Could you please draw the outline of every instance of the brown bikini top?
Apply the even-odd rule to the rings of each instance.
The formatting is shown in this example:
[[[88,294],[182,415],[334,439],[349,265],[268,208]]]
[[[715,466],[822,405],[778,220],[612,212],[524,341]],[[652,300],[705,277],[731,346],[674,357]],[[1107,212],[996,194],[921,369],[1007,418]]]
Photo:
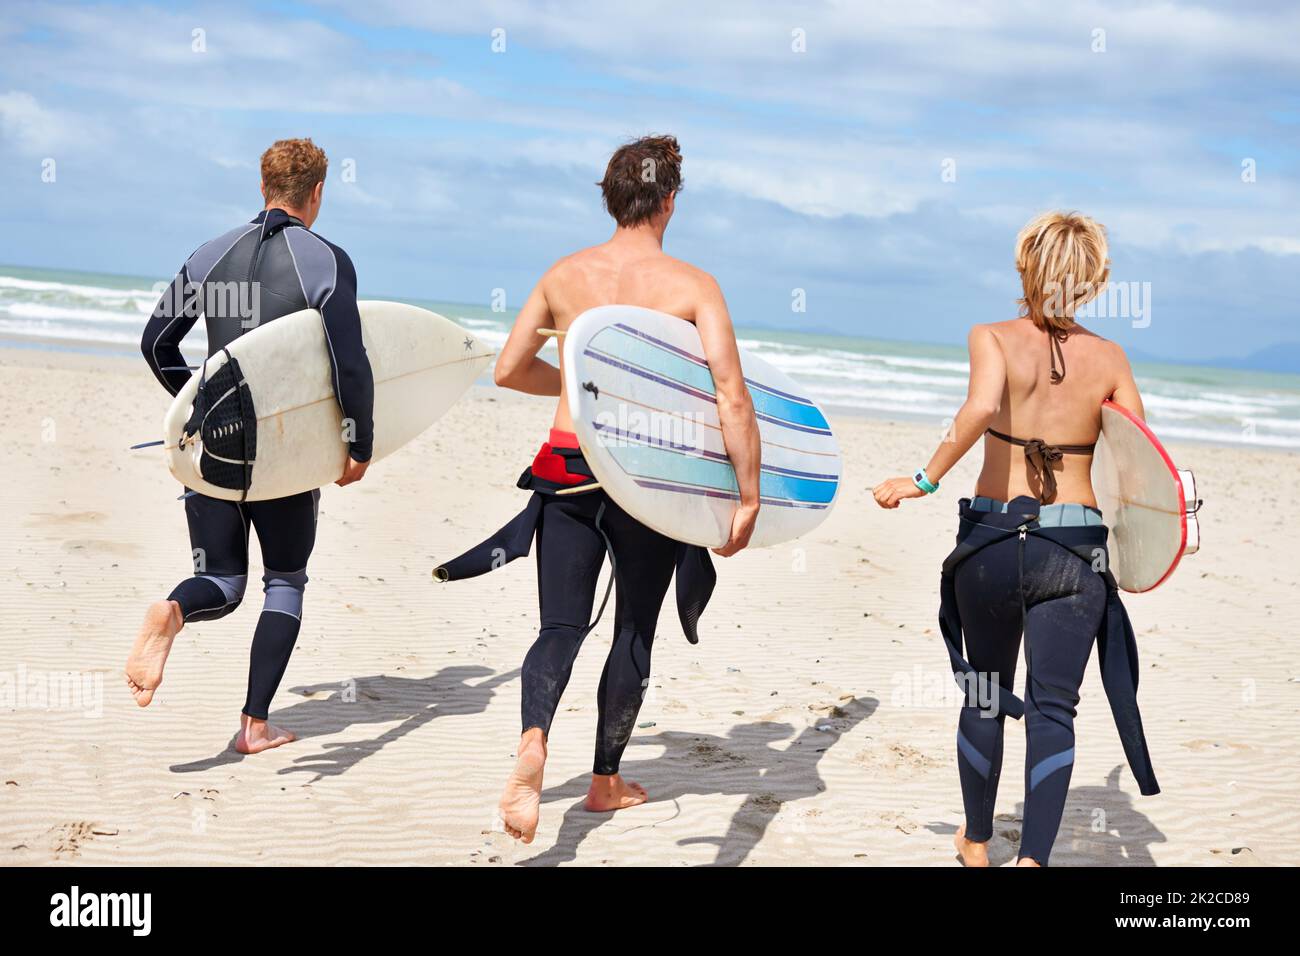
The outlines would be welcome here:
[[[1066,454],[1091,454],[1095,448],[1095,443],[1086,445],[1050,445],[1038,438],[1025,439],[1017,438],[989,428],[987,434],[1013,445],[1025,448],[1025,456],[1036,471],[1043,491],[1039,501],[1046,503],[1055,498],[1057,488],[1055,476],[1051,468],[1051,463],[1058,461]]]

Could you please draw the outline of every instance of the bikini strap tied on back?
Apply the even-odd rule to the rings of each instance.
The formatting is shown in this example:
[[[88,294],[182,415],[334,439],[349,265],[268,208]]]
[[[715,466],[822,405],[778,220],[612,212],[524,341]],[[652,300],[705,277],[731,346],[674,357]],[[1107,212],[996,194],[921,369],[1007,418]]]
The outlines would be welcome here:
[[[1068,332],[1048,329],[1049,340],[1050,378],[1051,384],[1060,384],[1064,379],[1066,370],[1062,344],[1068,337]],[[1060,367],[1058,371],[1057,364],[1058,356]]]
[[[1045,503],[1055,498],[1057,489],[1055,476],[1050,464],[1061,460],[1065,454],[1091,454],[1095,448],[1095,444],[1083,445],[1050,445],[1040,438],[1020,439],[989,428],[987,434],[1013,445],[1025,448],[1025,456],[1035,471],[1042,487],[1040,501]]]

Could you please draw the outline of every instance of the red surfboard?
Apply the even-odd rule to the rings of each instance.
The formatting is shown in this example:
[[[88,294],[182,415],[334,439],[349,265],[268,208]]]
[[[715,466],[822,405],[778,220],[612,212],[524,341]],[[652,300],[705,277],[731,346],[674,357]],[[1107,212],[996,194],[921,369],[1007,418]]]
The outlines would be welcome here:
[[[1184,554],[1194,553],[1199,548],[1199,529],[1196,516],[1197,502],[1193,473],[1177,469],[1171,457],[1144,421],[1118,404],[1107,400],[1102,407],[1102,429],[1092,465],[1092,480],[1098,504],[1110,532],[1110,568],[1122,590],[1139,593],[1152,590],[1170,577]]]

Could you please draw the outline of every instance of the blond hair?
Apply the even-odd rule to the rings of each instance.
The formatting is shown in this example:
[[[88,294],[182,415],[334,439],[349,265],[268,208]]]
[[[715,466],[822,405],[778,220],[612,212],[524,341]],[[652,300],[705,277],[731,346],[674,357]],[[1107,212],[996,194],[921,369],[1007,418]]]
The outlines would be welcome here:
[[[1093,219],[1080,213],[1054,211],[1037,216],[1020,231],[1015,243],[1015,263],[1021,278],[1024,295],[1019,301],[1022,316],[1029,316],[1037,327],[1058,334],[1065,334],[1074,326],[1076,310],[1095,297],[1104,289],[1109,277],[1108,243],[1104,227]]]
[[[261,155],[261,175],[267,203],[281,202],[295,208],[302,207],[309,199],[317,183],[324,182],[328,163],[325,153],[308,138],[278,140]]]

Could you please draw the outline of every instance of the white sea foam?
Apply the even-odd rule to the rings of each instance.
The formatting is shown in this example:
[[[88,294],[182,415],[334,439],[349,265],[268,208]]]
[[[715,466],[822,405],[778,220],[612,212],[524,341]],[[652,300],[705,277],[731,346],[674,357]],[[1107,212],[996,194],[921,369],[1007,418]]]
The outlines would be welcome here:
[[[35,327],[28,323],[17,323],[0,319],[0,334],[21,339],[44,339],[100,345],[119,345],[138,344],[139,337],[128,332],[111,333],[98,328],[73,324],[50,325],[45,327]]]
[[[825,405],[881,417],[920,417],[943,423],[961,406],[967,384],[968,364],[962,350],[780,332],[741,332],[740,345],[803,383],[810,395]],[[1166,439],[1216,442],[1263,447],[1300,448],[1300,377],[1293,389],[1273,375],[1257,383],[1241,372],[1167,365],[1139,367],[1139,383],[1153,429]],[[11,339],[94,345],[133,354],[158,295],[148,281],[74,273],[33,271],[17,275],[0,273],[0,334]],[[499,348],[508,340],[510,318],[470,308],[431,303],[432,307],[470,329],[490,347]],[[201,321],[183,343],[187,359],[198,360],[206,350]]]
[[[1160,425],[1159,434],[1165,441],[1178,440],[1204,441],[1248,447],[1290,448],[1300,449],[1300,436],[1280,435],[1223,428],[1200,428],[1177,425]]]
[[[28,279],[10,276],[0,275],[0,289],[10,289],[30,293],[52,293],[60,296],[74,298],[94,298],[109,301],[120,301],[155,298],[157,294],[151,289],[117,289],[88,285]]]
[[[80,305],[63,305],[38,302],[24,302],[6,303],[0,302],[0,313],[16,318],[23,318],[48,322],[99,322],[116,324],[142,329],[145,321],[141,315],[129,312],[85,307]]]

